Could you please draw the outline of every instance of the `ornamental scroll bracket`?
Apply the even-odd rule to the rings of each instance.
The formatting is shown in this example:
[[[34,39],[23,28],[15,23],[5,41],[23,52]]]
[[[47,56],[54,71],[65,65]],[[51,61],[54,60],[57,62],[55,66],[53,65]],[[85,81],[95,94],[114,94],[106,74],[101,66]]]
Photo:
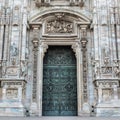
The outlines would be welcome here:
[[[75,53],[75,56],[78,57],[79,57],[78,52],[80,52],[80,47],[79,43],[74,43],[71,47]]]
[[[42,57],[44,58],[46,51],[47,53],[48,45],[44,43],[43,42],[40,46]]]

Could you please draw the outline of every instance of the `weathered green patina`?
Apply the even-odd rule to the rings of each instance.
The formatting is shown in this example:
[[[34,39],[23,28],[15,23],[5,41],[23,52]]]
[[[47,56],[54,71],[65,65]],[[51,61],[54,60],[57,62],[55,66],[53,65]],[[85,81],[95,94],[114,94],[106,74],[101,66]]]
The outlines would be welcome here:
[[[77,114],[77,89],[76,70],[76,59],[74,53],[71,48],[70,46],[50,46],[47,53],[46,54],[44,60],[43,79],[43,116],[76,116]]]

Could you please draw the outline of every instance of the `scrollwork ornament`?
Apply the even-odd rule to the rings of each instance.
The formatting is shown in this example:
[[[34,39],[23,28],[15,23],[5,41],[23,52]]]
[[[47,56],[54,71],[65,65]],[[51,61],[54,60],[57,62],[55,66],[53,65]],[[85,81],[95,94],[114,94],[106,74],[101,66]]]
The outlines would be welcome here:
[[[80,53],[80,47],[79,43],[76,43],[71,46],[71,47],[75,53],[76,58],[79,51]],[[78,54],[78,56],[79,56],[79,55]]]
[[[42,54],[42,57],[44,57],[44,56],[47,51],[48,47],[48,45],[44,43],[43,42],[40,46]]]

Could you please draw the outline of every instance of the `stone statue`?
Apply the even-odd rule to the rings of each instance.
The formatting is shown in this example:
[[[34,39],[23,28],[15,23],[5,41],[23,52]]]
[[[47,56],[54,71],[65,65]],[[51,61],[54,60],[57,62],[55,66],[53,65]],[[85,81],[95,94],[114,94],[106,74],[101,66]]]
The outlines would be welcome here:
[[[18,51],[17,47],[15,43],[13,43],[10,48],[10,54],[13,56],[17,56],[18,52]]]
[[[115,67],[114,70],[115,77],[120,77],[120,71],[118,67]]]

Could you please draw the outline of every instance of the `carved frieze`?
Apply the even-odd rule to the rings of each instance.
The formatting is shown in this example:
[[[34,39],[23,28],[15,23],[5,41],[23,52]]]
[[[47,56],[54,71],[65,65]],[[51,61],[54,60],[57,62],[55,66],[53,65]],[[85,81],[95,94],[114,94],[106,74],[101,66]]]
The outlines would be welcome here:
[[[73,23],[68,21],[61,20],[57,19],[59,20],[54,20],[47,22],[46,27],[46,32],[49,33],[73,33]]]
[[[102,69],[101,70],[102,74],[112,74],[112,67],[110,66],[106,66],[108,67],[105,66],[100,68]]]
[[[6,75],[11,76],[17,76],[19,71],[17,70],[19,70],[18,67],[14,66],[9,66],[11,67],[7,67],[6,70]]]
[[[110,80],[106,79],[104,80],[96,80],[95,83],[97,87],[104,88],[113,88],[114,85],[119,86],[119,81],[117,80]]]
[[[25,86],[25,82],[24,81],[20,81],[10,80],[6,81],[6,79],[4,82],[4,78],[1,83],[1,86],[5,86],[6,85],[10,87],[15,86],[22,86],[24,89]]]

